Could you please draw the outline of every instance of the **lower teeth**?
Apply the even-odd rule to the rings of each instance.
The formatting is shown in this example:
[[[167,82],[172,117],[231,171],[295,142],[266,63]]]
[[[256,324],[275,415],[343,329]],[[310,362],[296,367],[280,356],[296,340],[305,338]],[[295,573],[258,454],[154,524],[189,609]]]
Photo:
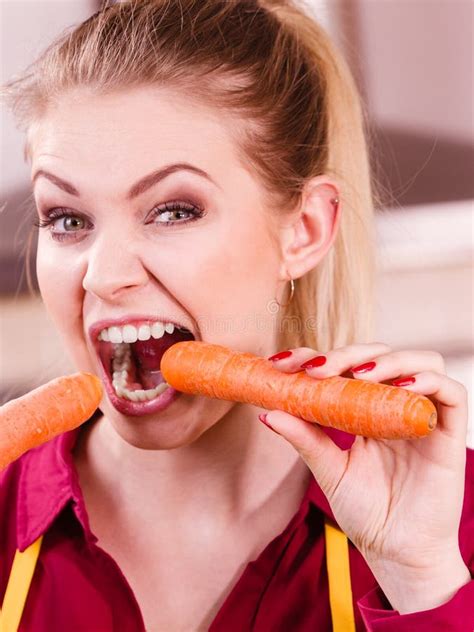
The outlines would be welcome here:
[[[132,391],[126,387],[129,368],[130,370],[130,344],[123,343],[114,346],[113,371],[113,375],[112,384],[117,395],[135,402],[151,400],[162,394],[169,386],[165,381],[153,389],[139,390]]]

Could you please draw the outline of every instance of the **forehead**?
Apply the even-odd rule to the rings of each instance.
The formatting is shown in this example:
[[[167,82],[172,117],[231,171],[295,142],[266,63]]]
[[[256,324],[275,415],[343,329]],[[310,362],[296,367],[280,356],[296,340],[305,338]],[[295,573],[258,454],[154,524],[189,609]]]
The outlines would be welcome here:
[[[222,177],[229,168],[243,167],[238,145],[233,134],[237,128],[235,119],[231,121],[219,112],[179,93],[149,88],[140,88],[124,92],[102,95],[93,95],[83,92],[68,92],[50,109],[31,135],[31,146],[32,168],[64,164],[65,168],[78,165],[91,172],[107,169],[109,173],[116,173],[126,168],[130,178],[137,177],[156,163],[168,163],[175,159],[179,161],[193,161],[203,168],[212,170],[216,178]]]

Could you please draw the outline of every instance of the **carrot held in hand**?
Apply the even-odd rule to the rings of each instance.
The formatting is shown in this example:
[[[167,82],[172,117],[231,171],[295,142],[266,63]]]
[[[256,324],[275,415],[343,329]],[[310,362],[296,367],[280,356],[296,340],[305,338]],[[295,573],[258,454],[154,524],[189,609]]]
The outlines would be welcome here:
[[[12,400],[0,407],[0,471],[28,450],[41,444],[66,431],[76,428],[91,416],[101,401],[103,391],[100,379],[95,375],[83,372],[71,375],[58,377],[22,396]]]
[[[380,439],[405,439],[428,435],[436,426],[437,412],[433,403],[425,396],[392,386],[336,376],[319,380],[311,378],[303,371],[291,374],[284,373],[274,368],[269,360],[247,353],[240,353],[222,346],[198,341],[183,341],[169,347],[162,357],[160,369],[166,382],[179,391],[190,394],[199,394],[219,399],[249,403],[263,408],[282,410],[307,421],[333,427],[349,433]]]

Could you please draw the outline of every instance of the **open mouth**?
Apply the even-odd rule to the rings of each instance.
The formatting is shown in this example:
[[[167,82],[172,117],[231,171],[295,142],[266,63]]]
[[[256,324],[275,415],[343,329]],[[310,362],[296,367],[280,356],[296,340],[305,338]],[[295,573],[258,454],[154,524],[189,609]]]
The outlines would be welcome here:
[[[101,363],[117,397],[134,402],[140,402],[149,401],[157,398],[170,387],[164,380],[160,370],[161,359],[165,351],[175,343],[186,340],[195,340],[194,336],[190,331],[174,326],[170,323],[151,323],[147,325],[141,325],[138,329],[130,325],[126,325],[122,328],[114,327],[100,333],[96,344]]]

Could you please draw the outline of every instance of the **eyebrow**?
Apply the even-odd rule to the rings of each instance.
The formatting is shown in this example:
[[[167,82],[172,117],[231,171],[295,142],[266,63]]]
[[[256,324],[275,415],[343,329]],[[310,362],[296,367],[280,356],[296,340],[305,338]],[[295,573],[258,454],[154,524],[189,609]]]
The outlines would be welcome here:
[[[162,180],[175,172],[184,170],[195,173],[207,179],[220,189],[219,186],[211,177],[208,173],[188,163],[174,163],[166,166],[150,173],[139,180],[130,188],[126,196],[126,200],[131,200],[137,197]],[[32,177],[32,184],[34,184],[39,177],[44,177],[58,187],[67,193],[80,198],[80,193],[72,184],[61,178],[43,169],[38,169]]]

